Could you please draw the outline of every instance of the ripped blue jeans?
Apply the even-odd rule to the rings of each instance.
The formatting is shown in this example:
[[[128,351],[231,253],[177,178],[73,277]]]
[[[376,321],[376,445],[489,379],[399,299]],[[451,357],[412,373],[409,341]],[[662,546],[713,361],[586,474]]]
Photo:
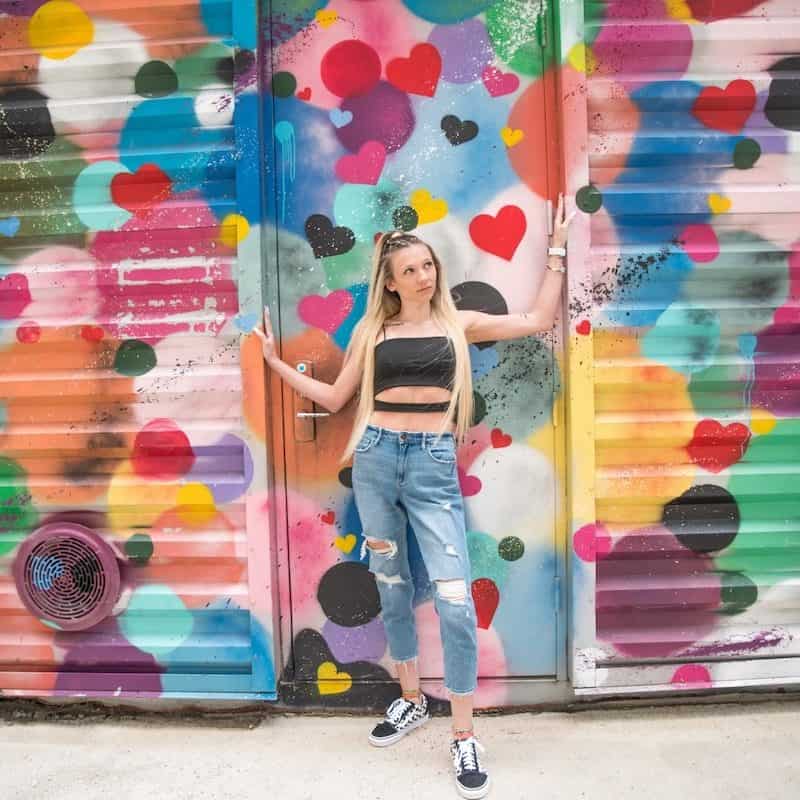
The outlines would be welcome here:
[[[417,659],[418,646],[413,605],[414,585],[409,566],[406,527],[408,520],[416,535],[424,563],[435,588],[434,601],[439,620],[444,660],[445,686],[450,694],[469,694],[475,691],[477,679],[477,621],[471,590],[470,566],[466,540],[463,501],[457,475],[455,438],[449,433],[404,432],[368,425],[355,449],[352,476],[356,504],[364,532],[364,547],[369,553],[369,569],[375,575],[391,658],[400,663]],[[380,542],[387,542],[389,547],[375,547]]]

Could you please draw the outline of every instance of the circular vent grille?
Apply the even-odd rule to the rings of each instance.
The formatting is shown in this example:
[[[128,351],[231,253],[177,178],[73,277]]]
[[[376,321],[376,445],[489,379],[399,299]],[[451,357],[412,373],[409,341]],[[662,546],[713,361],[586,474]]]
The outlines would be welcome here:
[[[120,574],[115,552],[102,537],[82,525],[64,522],[48,524],[40,528],[23,541],[14,563],[14,575],[20,598],[32,614],[65,630],[81,630],[95,625],[107,616],[119,598],[120,590]]]

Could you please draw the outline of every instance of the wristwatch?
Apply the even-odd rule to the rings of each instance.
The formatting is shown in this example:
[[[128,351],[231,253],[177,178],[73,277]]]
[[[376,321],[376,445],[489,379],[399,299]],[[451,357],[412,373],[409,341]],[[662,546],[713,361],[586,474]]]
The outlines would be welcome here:
[[[566,256],[567,252],[565,247],[560,247],[548,246],[548,255],[555,255],[559,256],[564,257]]]

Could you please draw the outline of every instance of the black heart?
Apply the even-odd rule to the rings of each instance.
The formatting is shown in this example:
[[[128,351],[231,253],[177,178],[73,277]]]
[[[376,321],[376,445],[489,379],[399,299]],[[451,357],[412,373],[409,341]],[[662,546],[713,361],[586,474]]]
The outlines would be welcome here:
[[[321,214],[314,214],[307,218],[305,225],[306,236],[312,248],[315,258],[319,258],[339,255],[349,251],[355,246],[355,236],[352,230],[343,226],[334,227],[330,219]]]
[[[478,126],[473,120],[465,120],[462,122],[456,115],[447,115],[441,121],[441,127],[450,143],[455,146],[469,141],[475,138],[478,133]]]

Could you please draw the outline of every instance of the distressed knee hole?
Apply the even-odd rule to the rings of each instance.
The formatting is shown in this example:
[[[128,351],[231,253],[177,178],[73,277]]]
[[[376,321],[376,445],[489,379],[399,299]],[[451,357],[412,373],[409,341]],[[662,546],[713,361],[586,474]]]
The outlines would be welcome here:
[[[466,604],[466,593],[467,589],[465,580],[460,579],[455,579],[451,580],[439,580],[435,581],[438,596],[443,600],[454,604],[461,605]]]
[[[375,575],[376,581],[389,585],[397,585],[403,583],[403,578],[399,575],[386,575],[378,571]]]
[[[361,557],[363,560],[367,549],[376,555],[391,558],[397,554],[397,546],[396,542],[377,539],[366,536],[362,544]]]

